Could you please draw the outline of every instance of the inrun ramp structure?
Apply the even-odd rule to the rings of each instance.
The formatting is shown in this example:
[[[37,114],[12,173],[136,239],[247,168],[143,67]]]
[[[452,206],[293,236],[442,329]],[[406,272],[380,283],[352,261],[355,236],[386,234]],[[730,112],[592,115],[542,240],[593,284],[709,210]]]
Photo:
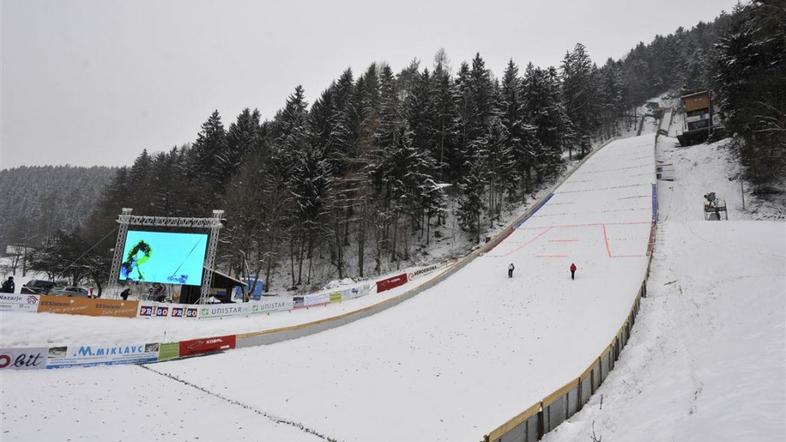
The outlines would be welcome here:
[[[26,428],[43,425],[41,415],[49,414],[46,424],[70,431],[72,419],[89,414],[93,420],[126,412],[138,416],[136,395],[168,395],[159,382],[154,392],[142,389],[107,391],[103,400],[86,404],[69,401],[66,411],[50,415],[59,398],[48,398],[43,384],[61,377],[102,381],[152,370],[169,381],[174,395],[187,385],[206,396],[224,398],[221,408],[206,400],[199,412],[217,419],[236,418],[231,410],[256,410],[255,418],[270,421],[272,416],[304,426],[312,437],[352,441],[386,440],[479,441],[483,435],[576,377],[596,359],[625,321],[646,272],[648,247],[655,202],[654,134],[614,141],[596,153],[554,191],[550,199],[503,242],[438,285],[387,311],[320,334],[272,345],[241,349],[217,355],[137,367],[103,367],[39,373],[19,372],[1,374],[4,418]],[[150,413],[145,419],[125,421],[126,435],[144,437],[152,429],[168,425],[174,414]],[[236,430],[221,430],[226,438],[265,439],[265,424],[258,432],[246,433],[257,424],[246,421]],[[101,432],[83,434],[85,440],[102,440]],[[73,381],[73,395],[83,394],[82,383]],[[569,264],[577,264],[576,280],[570,280]],[[516,265],[513,278],[506,277],[509,263]],[[169,433],[158,440],[180,440]],[[12,407],[8,404],[25,398],[22,406]],[[61,384],[57,394],[68,394]]]

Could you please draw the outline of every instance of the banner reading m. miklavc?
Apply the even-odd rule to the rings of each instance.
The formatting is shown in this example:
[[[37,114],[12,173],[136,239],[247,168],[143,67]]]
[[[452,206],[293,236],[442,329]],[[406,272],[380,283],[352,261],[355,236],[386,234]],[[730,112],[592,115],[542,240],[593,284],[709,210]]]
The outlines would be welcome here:
[[[138,364],[157,361],[159,353],[159,343],[149,343],[147,344],[103,345],[77,345],[57,347],[50,347],[48,351],[47,368],[61,368],[75,366],[112,365],[121,364]]]

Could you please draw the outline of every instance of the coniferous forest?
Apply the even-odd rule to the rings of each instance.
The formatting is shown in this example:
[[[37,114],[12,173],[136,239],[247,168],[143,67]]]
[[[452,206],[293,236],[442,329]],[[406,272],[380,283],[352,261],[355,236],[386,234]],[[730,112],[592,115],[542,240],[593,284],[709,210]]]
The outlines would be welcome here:
[[[211,209],[225,209],[227,221],[219,248],[219,266],[233,274],[263,278],[273,290],[325,282],[311,279],[314,266],[330,266],[333,278],[364,277],[409,264],[414,251],[435,241],[435,230],[455,215],[469,245],[479,243],[508,206],[519,205],[563,171],[566,161],[587,155],[593,144],[619,134],[621,129],[637,123],[633,110],[658,94],[710,90],[722,106],[725,124],[749,180],[761,186],[783,177],[786,152],[786,9],[782,1],[757,0],[717,19],[636,45],[625,57],[596,66],[582,43],[567,51],[559,67],[538,67],[511,59],[502,73],[491,73],[480,53],[468,61],[452,63],[443,49],[428,63],[415,60],[399,71],[384,63],[370,64],[363,72],[343,71],[326,90],[312,97],[298,85],[272,119],[264,120],[257,110],[246,109],[232,119],[212,111],[191,143],[158,153],[143,151],[131,166],[119,169],[104,190],[91,216],[79,228],[50,234],[35,257],[40,268],[47,266],[47,257],[57,253],[61,261],[80,260],[80,265],[61,270],[67,276],[97,280],[107,278],[116,219],[121,207],[133,207],[136,214],[175,216],[209,216]]]

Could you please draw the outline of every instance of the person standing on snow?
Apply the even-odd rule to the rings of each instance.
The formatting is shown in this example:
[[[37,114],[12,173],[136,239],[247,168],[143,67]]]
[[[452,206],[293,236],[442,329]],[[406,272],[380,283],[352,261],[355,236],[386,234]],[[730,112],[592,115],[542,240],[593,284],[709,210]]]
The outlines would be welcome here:
[[[575,264],[576,263],[572,263],[570,267],[571,277],[572,280],[576,279],[575,278],[575,273],[577,269],[577,268]]]
[[[9,293],[14,293],[15,291],[15,284],[12,276],[9,276],[7,280],[3,282],[0,292]]]
[[[513,263],[510,263],[509,267],[508,268],[508,277],[511,278],[512,278],[513,274],[513,272],[515,268]]]

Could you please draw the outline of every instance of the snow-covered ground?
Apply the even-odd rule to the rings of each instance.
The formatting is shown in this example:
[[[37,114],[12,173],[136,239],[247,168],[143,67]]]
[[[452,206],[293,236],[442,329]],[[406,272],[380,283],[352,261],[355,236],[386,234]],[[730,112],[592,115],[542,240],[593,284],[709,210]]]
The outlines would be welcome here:
[[[0,347],[33,347],[80,344],[99,345],[122,344],[137,342],[174,342],[187,339],[262,331],[306,323],[340,315],[391,299],[430,280],[443,272],[447,267],[441,266],[438,270],[421,276],[410,283],[378,294],[374,291],[369,295],[332,304],[283,312],[217,319],[196,320],[179,318],[154,318],[148,319],[134,318],[94,317],[75,315],[45,313],[0,312]]]
[[[20,370],[17,376],[8,376],[4,371],[0,376],[0,391],[2,395],[2,407],[0,411],[0,440],[4,442],[19,441],[170,441],[288,441],[296,442],[317,441],[322,439],[304,431],[296,422],[282,422],[274,417],[263,415],[264,411],[247,408],[228,402],[226,397],[206,393],[187,385],[179,383],[137,366],[116,366],[111,372],[99,370],[38,370],[33,377]],[[28,395],[17,388],[23,385],[28,389]],[[234,375],[226,370],[216,376]]]
[[[410,440],[477,441],[481,436],[576,377],[608,343],[626,318],[644,274],[651,217],[651,184],[654,178],[653,135],[615,141],[592,157],[558,189],[547,204],[499,246],[429,290],[385,312],[312,336],[267,346],[235,350],[228,353],[140,367],[101,367],[38,372],[0,372],[1,415],[9,425],[3,441],[28,440],[56,425],[61,439],[104,440],[110,435],[126,441],[150,437],[149,428],[166,428],[181,417],[149,410],[157,398],[178,396],[186,382],[201,395],[224,398],[221,406],[205,403],[201,412],[213,420],[232,421],[245,428],[258,426],[257,439],[280,440],[261,423],[265,414],[279,416],[338,440]],[[145,383],[153,369],[172,385],[153,383],[151,388],[133,389],[134,380]],[[78,426],[72,423],[89,412],[91,421],[113,422],[111,427]],[[221,427],[222,440],[247,432]],[[182,435],[164,430],[158,440],[182,440]],[[579,268],[575,282],[570,279],[568,267],[574,261]],[[511,261],[517,268],[513,278],[508,280],[505,269]],[[121,377],[116,393],[106,386]],[[258,411],[254,416],[239,415],[249,409]],[[96,387],[90,396],[85,395],[85,386]],[[55,413],[57,420],[42,419]],[[145,424],[136,424],[143,414]]]
[[[123,344],[130,342],[168,342],[212,336],[257,332],[316,321],[361,309],[397,296],[440,275],[446,262],[455,262],[455,257],[468,254],[473,246],[465,241],[464,234],[456,233],[455,218],[452,214],[448,216],[449,235],[435,240],[426,251],[421,251],[421,259],[428,255],[429,261],[423,261],[418,265],[439,265],[439,271],[421,276],[415,281],[404,286],[379,294],[313,308],[244,317],[229,317],[221,319],[202,321],[185,320],[177,318],[158,318],[140,321],[136,319],[107,317],[88,317],[72,315],[50,314],[33,315],[26,313],[0,311],[0,347],[29,347],[82,344],[99,345]],[[550,191],[553,185],[547,185],[528,197],[526,204],[507,207],[492,228],[487,225],[483,236],[494,236],[529,209],[533,201],[537,201]],[[26,276],[14,273],[18,294],[24,283],[32,279],[47,279],[46,275],[28,272]],[[566,159],[567,166],[563,176],[575,169],[579,161]],[[406,268],[379,276],[373,280],[409,272],[413,268]],[[10,269],[10,257],[0,257],[0,269]],[[645,126],[645,133],[655,132],[653,128]],[[347,260],[355,261],[351,251]],[[604,143],[596,141],[595,150]]]
[[[726,141],[677,149],[675,139],[662,137],[659,142],[659,157],[675,166],[675,182],[659,182],[660,222],[647,297],[642,300],[641,309],[631,338],[610,376],[582,411],[545,438],[549,442],[591,440],[593,433],[598,440],[701,441],[711,440],[782,441],[786,438],[786,227],[780,212],[746,194],[746,207],[754,211],[743,211],[739,182],[728,178],[737,176],[737,167],[723,147]],[[729,222],[708,222],[703,220],[702,208],[703,194],[713,190],[726,199],[729,212]]]

